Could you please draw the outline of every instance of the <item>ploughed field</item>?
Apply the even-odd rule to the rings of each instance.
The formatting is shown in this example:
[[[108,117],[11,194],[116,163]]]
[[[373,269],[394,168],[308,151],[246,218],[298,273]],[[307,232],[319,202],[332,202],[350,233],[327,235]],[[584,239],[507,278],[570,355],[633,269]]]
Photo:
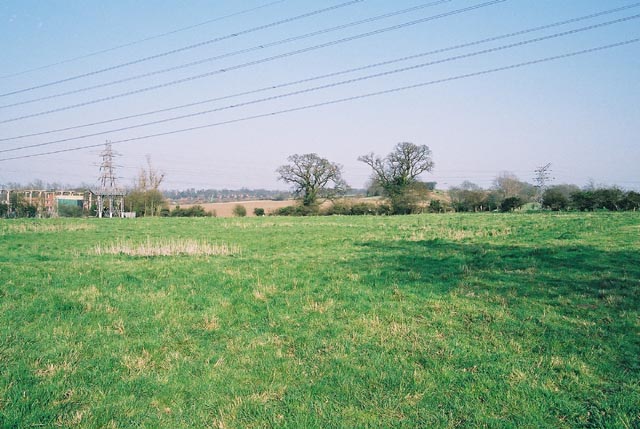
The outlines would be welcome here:
[[[258,200],[254,201],[223,202],[213,203],[180,204],[171,204],[171,210],[178,206],[181,208],[189,208],[196,205],[203,207],[206,211],[214,213],[218,217],[234,217],[233,209],[238,205],[244,206],[246,210],[246,216],[249,217],[255,216],[254,209],[259,208],[264,209],[266,214],[270,214],[280,208],[297,204],[292,200],[275,201],[269,200]]]
[[[640,213],[458,214],[393,217],[88,219],[0,220],[0,428],[57,427],[101,428],[400,427],[499,427],[508,428],[640,427]]]

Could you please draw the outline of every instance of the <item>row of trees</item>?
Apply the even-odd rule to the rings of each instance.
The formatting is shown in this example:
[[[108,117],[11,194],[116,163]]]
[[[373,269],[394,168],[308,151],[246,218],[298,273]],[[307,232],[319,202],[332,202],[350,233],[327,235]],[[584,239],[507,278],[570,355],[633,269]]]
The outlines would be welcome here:
[[[423,182],[418,179],[420,175],[433,169],[434,165],[431,151],[427,145],[416,145],[410,142],[401,142],[396,145],[390,153],[383,157],[371,153],[361,156],[357,159],[369,166],[372,172],[368,193],[379,195],[385,198],[387,203],[382,205],[356,204],[336,205],[324,214],[407,214],[425,211],[438,212],[450,211],[467,212],[496,211],[513,211],[529,203],[535,203],[540,207],[552,210],[640,210],[640,193],[632,191],[625,192],[617,188],[596,188],[580,189],[573,185],[561,185],[545,188],[549,165],[540,169],[541,174],[536,186],[520,180],[512,173],[503,173],[498,176],[489,190],[467,181],[449,190],[448,197],[433,199],[431,193],[435,188],[435,182]],[[332,200],[345,194],[350,189],[343,177],[343,167],[314,153],[288,156],[288,163],[279,167],[276,171],[280,180],[292,185],[294,195],[300,200],[301,206],[281,209],[277,214],[309,215],[319,213],[320,201],[324,199]],[[147,156],[147,168],[142,168],[132,190],[128,193],[125,202],[125,211],[134,211],[140,216],[200,216],[205,214],[193,209],[177,209],[170,213],[168,203],[159,188],[166,175],[153,167]],[[27,217],[35,215],[35,208],[19,200],[18,194],[13,194],[15,199],[9,205],[0,203],[0,217],[14,216]]]
[[[520,181],[513,173],[504,172],[495,179],[491,189],[486,190],[471,182],[467,181],[463,182],[460,186],[451,188],[449,194],[452,209],[459,212],[502,211],[511,211],[522,207],[524,204],[536,201],[539,197],[539,188],[526,182]]]
[[[429,190],[426,184],[418,180],[419,175],[433,169],[434,165],[429,147],[425,145],[418,145],[408,142],[397,143],[392,152],[383,158],[372,153],[357,158],[372,168],[372,186],[378,188],[388,200],[393,214],[405,214],[415,212],[422,201],[426,199]],[[292,185],[294,194],[301,200],[303,213],[313,213],[318,211],[320,198],[333,199],[346,193],[348,186],[343,177],[342,166],[313,153],[301,155],[293,155],[288,158],[288,164],[280,166],[277,171],[280,180]]]
[[[555,211],[571,210],[584,211],[606,210],[613,211],[634,211],[640,209],[640,193],[633,191],[624,191],[615,187],[600,187],[592,186],[582,189],[574,185],[563,184],[549,187],[541,192],[535,186],[518,180],[512,175],[497,177],[492,188],[486,190],[470,182],[464,182],[459,186],[449,190],[450,204],[450,210],[465,212],[496,211],[511,211],[522,207],[528,203],[544,209]]]
[[[621,211],[640,210],[640,193],[633,191],[624,191],[618,188],[592,187],[585,189],[580,189],[573,185],[559,185],[551,187],[544,192],[542,200],[542,206],[553,211],[568,210],[591,211],[598,210]]]
[[[425,211],[436,212],[452,211],[465,212],[499,211],[506,212],[519,209],[528,204],[550,210],[573,210],[588,211],[604,209],[612,211],[640,209],[640,193],[605,187],[581,189],[573,185],[560,185],[547,188],[546,183],[549,177],[549,164],[536,170],[536,185],[519,180],[514,174],[505,172],[496,177],[491,189],[484,189],[474,183],[466,181],[459,186],[449,189],[448,198],[432,199],[430,193],[435,187],[435,182],[423,182],[418,179],[421,174],[432,170],[434,166],[430,149],[425,145],[417,145],[407,142],[397,144],[387,156],[381,157],[371,153],[357,159],[372,168],[372,176],[368,193],[380,195],[386,198],[388,204],[377,208],[364,205],[354,208],[341,206],[334,210],[324,211],[328,214],[335,213],[346,213],[406,214]],[[345,193],[348,187],[342,176],[342,166],[312,153],[303,155],[293,155],[288,158],[289,163],[276,169],[280,180],[293,185],[293,192],[301,200],[301,207],[280,210],[281,214],[313,214],[319,212],[319,202],[321,198],[332,199]]]
[[[256,189],[240,188],[242,189],[200,189],[190,188],[183,190],[163,190],[163,194],[166,198],[188,204],[195,203],[205,203],[224,202],[248,200],[273,200],[280,201],[289,199],[293,196],[289,192],[278,190]]]

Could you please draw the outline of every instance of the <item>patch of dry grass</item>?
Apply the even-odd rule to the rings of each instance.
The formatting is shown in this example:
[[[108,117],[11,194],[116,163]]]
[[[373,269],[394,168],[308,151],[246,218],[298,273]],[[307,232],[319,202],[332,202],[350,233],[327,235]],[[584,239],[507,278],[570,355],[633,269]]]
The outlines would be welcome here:
[[[60,372],[69,374],[74,371],[75,367],[73,362],[74,358],[73,356],[68,356],[61,362],[56,363],[52,362],[48,362],[44,364],[39,360],[35,363],[36,368],[34,371],[35,375],[40,378],[49,378],[53,377]]]
[[[206,316],[205,316],[202,324],[202,328],[206,331],[214,331],[218,329],[220,324],[219,325],[219,320],[217,317],[208,315]]]
[[[46,220],[24,221],[16,221],[10,220],[1,222],[0,223],[0,235],[27,233],[48,233],[69,232],[94,230],[96,226],[83,223],[50,223]]]
[[[512,229],[509,227],[496,227],[472,229],[462,229],[447,227],[441,227],[429,226],[417,227],[409,225],[397,228],[401,231],[405,230],[410,231],[410,235],[399,235],[394,238],[399,241],[410,241],[414,242],[435,239],[441,239],[453,241],[459,241],[468,239],[483,238],[489,238],[504,237],[512,235]]]
[[[128,369],[130,375],[138,375],[150,369],[153,365],[152,359],[150,354],[147,350],[143,349],[141,354],[137,355],[127,355],[123,356],[122,361],[123,365]]]
[[[213,256],[232,255],[240,253],[238,246],[223,244],[210,243],[202,241],[187,239],[163,240],[153,240],[149,238],[143,243],[122,240],[111,244],[99,244],[94,247],[94,253],[98,255],[116,255],[139,256],[177,256],[181,255],[196,256]]]

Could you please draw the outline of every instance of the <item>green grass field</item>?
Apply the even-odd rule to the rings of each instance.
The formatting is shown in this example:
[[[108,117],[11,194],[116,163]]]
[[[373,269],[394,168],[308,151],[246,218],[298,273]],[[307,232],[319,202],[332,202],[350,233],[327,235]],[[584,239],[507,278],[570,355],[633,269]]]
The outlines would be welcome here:
[[[640,213],[567,214],[461,214],[390,217],[249,218],[241,219],[28,220],[0,221],[0,427],[163,428],[359,428],[363,427],[640,428]]]

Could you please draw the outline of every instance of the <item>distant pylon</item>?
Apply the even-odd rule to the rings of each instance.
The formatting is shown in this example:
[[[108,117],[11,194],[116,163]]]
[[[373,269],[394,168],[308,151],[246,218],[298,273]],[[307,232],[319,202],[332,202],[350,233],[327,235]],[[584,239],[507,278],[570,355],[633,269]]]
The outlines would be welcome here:
[[[115,171],[113,162],[114,154],[110,140],[105,143],[105,149],[101,153],[102,162],[100,168],[101,175],[100,178],[100,185],[102,189],[116,189],[116,182]]]
[[[539,167],[535,170],[536,175],[534,179],[538,193],[538,202],[542,203],[543,194],[547,188],[549,181],[554,179],[551,176],[551,163],[547,163],[546,165]]]
[[[95,193],[97,197],[97,214],[99,218],[106,217],[122,217],[124,213],[124,192],[118,189],[116,181],[115,168],[113,161],[115,156],[120,155],[113,151],[112,146],[110,141],[106,141],[105,148],[100,155],[102,159],[100,167],[100,188]]]

